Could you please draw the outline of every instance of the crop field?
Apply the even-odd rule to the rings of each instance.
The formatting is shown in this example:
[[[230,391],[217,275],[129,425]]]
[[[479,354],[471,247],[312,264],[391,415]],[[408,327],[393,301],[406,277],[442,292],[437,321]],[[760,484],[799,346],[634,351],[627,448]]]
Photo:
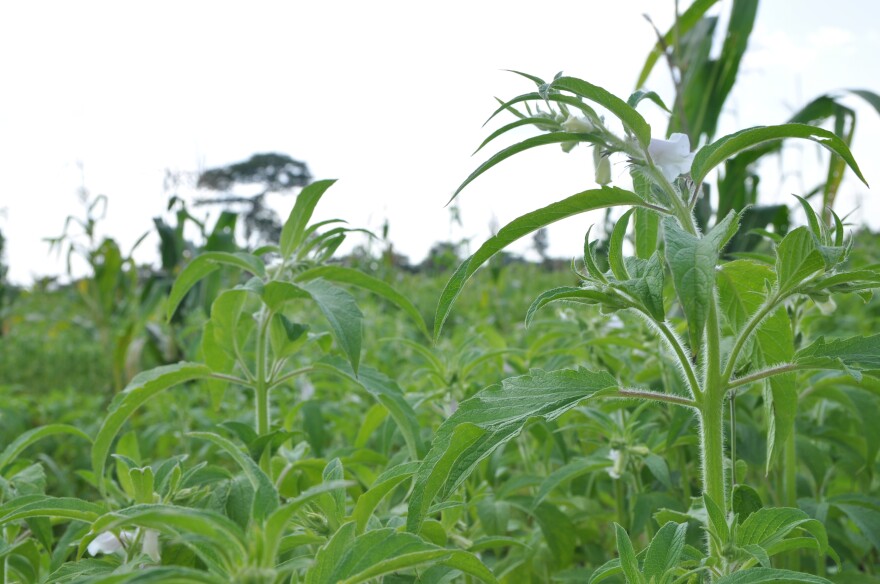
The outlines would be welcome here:
[[[140,266],[111,238],[95,237],[100,197],[51,244],[90,266],[87,276],[17,287],[0,280],[0,583],[339,583],[880,584],[880,300],[880,250],[877,233],[852,227],[834,204],[844,176],[868,184],[851,150],[856,116],[839,92],[818,95],[781,123],[720,135],[716,130],[756,16],[756,2],[733,2],[724,27],[700,0],[691,4],[648,57],[638,87],[655,67],[670,67],[676,82],[672,97],[644,90],[617,97],[592,81],[560,74],[549,80],[519,72],[524,93],[499,103],[480,160],[452,197],[468,197],[468,185],[532,148],[593,149],[595,182],[512,220],[463,255],[457,241],[438,246],[418,267],[404,263],[385,236],[343,255],[343,240],[364,235],[347,217],[316,222],[315,210],[334,193],[333,181],[299,175],[295,201],[269,237],[251,246],[233,234],[252,218],[227,210],[202,221],[183,201],[172,201],[173,219],[156,219],[161,264]],[[781,204],[764,204],[758,195],[759,163],[802,141],[822,151],[823,182]],[[525,261],[507,248],[532,236],[540,253],[542,230],[561,219],[607,208],[604,224],[595,226],[569,260]],[[846,93],[880,113],[880,95],[862,88]],[[641,113],[648,107],[664,111],[669,127],[650,126]],[[611,176],[610,158],[626,161],[627,185]],[[218,184],[245,166],[203,174]],[[721,55],[709,54],[714,35],[724,39]],[[277,159],[248,161],[277,169]]]

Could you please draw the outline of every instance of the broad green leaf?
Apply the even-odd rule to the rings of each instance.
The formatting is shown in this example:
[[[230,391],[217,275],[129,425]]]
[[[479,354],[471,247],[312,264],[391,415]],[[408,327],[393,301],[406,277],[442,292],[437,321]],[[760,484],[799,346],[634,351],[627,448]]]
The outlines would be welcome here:
[[[746,519],[752,514],[763,507],[763,503],[760,496],[755,489],[746,485],[740,484],[733,486],[731,504],[733,512],[737,517],[738,523],[742,523]]]
[[[59,434],[69,434],[83,439],[91,443],[91,437],[79,429],[73,426],[65,424],[50,424],[28,430],[20,435],[9,444],[0,454],[0,473],[7,466],[13,462],[24,450],[36,442],[46,437]]]
[[[762,126],[746,129],[724,137],[700,149],[695,155],[691,170],[691,176],[695,183],[701,183],[713,168],[738,153],[761,145],[767,142],[790,138],[802,138],[814,141],[842,157],[863,183],[867,184],[858,166],[845,142],[833,133],[818,127],[802,124],[789,123],[776,126]]]
[[[643,147],[647,148],[651,138],[651,127],[636,110],[621,99],[604,89],[577,78],[569,77],[560,77],[551,83],[551,89],[565,90],[601,105],[621,120],[623,124],[636,138]]]
[[[599,189],[587,190],[522,216],[500,229],[496,235],[488,240],[470,257],[460,265],[447,283],[441,295],[435,316],[434,337],[436,342],[452,306],[465,284],[478,268],[498,252],[517,240],[539,229],[555,222],[587,211],[619,205],[643,205],[644,201],[632,192],[614,187],[606,187]]]
[[[401,570],[437,564],[443,564],[457,569],[489,583],[497,582],[491,572],[472,554],[458,550],[439,547],[426,542],[416,535],[397,531],[391,528],[378,529],[356,537],[354,521],[341,527],[326,545],[317,554],[314,565],[306,574],[305,584],[355,584],[372,581],[381,576]]]
[[[672,273],[674,286],[687,320],[693,350],[700,347],[704,329],[708,318],[710,302],[714,302],[716,269],[721,249],[732,236],[736,226],[736,214],[732,212],[701,238],[685,231],[673,217],[666,217],[663,221],[666,259]]]
[[[417,532],[435,496],[444,499],[465,480],[479,462],[488,456],[497,448],[518,435],[528,422],[535,419],[554,420],[586,399],[604,390],[615,388],[618,383],[609,373],[579,369],[548,372],[536,370],[527,375],[507,379],[483,390],[461,403],[455,413],[442,424],[437,431],[430,450],[422,463],[410,501],[407,527],[409,531]]]
[[[880,333],[867,337],[853,337],[828,341],[821,337],[808,346],[797,352],[794,357],[796,363],[805,367],[818,368],[843,369],[847,370],[874,369],[880,368]]]
[[[832,584],[831,581],[823,577],[788,570],[768,568],[762,567],[739,571],[715,580],[715,584]]]
[[[643,572],[648,581],[652,578],[659,582],[663,575],[674,568],[678,564],[679,558],[684,548],[687,528],[687,524],[670,522],[664,525],[655,535],[648,546],[644,561]]]
[[[875,549],[880,550],[880,501],[857,495],[844,495],[833,499],[831,503],[845,514],[871,543]]]
[[[785,294],[792,292],[804,283],[814,278],[824,272],[826,264],[813,235],[807,227],[800,227],[788,233],[778,245],[776,249],[776,263],[777,285],[779,292]]]
[[[363,329],[363,316],[354,299],[348,292],[322,279],[316,279],[301,285],[308,292],[328,321],[338,344],[347,357],[356,375],[357,374],[360,357]]]
[[[40,495],[32,495],[16,498],[0,507],[0,526],[11,522],[34,517],[47,517],[90,522],[95,520],[104,510],[102,506],[74,498],[59,498]]]
[[[627,580],[628,584],[643,584],[646,580],[640,571],[638,561],[631,541],[625,530],[619,525],[615,523],[616,543],[622,570]]]
[[[278,281],[271,281],[263,287],[261,295],[263,301],[271,311],[278,311],[282,309],[285,303],[294,300],[311,299],[312,295],[301,287],[288,282]]]
[[[251,514],[254,521],[260,523],[279,506],[279,500],[278,493],[272,481],[254,461],[249,455],[230,440],[217,434],[209,432],[189,432],[187,436],[206,440],[218,446],[230,454],[235,461],[244,472],[254,491],[254,496]]]
[[[420,458],[423,454],[425,449],[420,434],[420,428],[416,414],[411,405],[406,400],[403,392],[396,382],[380,372],[369,367],[362,367],[357,373],[342,359],[330,357],[317,362],[314,366],[346,377],[362,387],[387,410],[397,425],[406,443],[411,456],[414,460]]]
[[[665,321],[665,308],[663,296],[663,291],[665,283],[665,274],[664,263],[658,249],[648,261],[633,257],[626,258],[626,265],[632,278],[624,282],[611,284],[616,288],[625,291],[630,297],[637,299],[636,306],[640,303],[651,316],[658,321]]]
[[[317,204],[324,193],[335,181],[330,179],[315,182],[304,188],[299,194],[292,210],[282,229],[279,245],[282,257],[286,259],[303,243],[307,225]]]
[[[634,231],[635,249],[637,257],[643,259],[650,259],[658,247],[660,228],[660,215],[650,209],[638,207],[635,212]]]
[[[447,204],[456,198],[465,187],[481,175],[501,162],[521,152],[537,147],[552,144],[558,144],[583,140],[590,141],[598,140],[591,134],[584,134],[558,131],[539,135],[521,141],[498,152],[477,167],[462,183],[453,194]]]
[[[166,317],[169,321],[180,303],[192,287],[202,279],[220,267],[224,265],[238,268],[260,277],[265,276],[265,268],[262,261],[254,255],[241,252],[232,253],[224,252],[206,252],[193,259],[181,272],[176,278],[169,295],[166,312]]]
[[[140,373],[133,378],[122,392],[116,395],[111,403],[93,444],[91,456],[92,467],[95,479],[100,489],[103,489],[105,463],[112,443],[122,426],[135,410],[159,393],[174,386],[190,381],[210,377],[211,371],[207,366],[196,363],[181,362],[177,364],[159,367]]]
[[[319,278],[329,281],[356,286],[371,292],[387,300],[404,311],[427,337],[430,337],[422,315],[413,303],[407,298],[398,292],[386,282],[357,270],[342,266],[326,265],[310,269],[296,275],[296,281],[301,282],[309,281]]]
[[[763,303],[767,294],[767,282],[771,283],[775,281],[775,275],[771,267],[751,260],[741,259],[725,263],[718,268],[716,280],[719,294],[719,304],[734,332],[739,332]]]
[[[753,513],[740,525],[736,535],[736,543],[740,546],[755,544],[766,549],[783,540],[794,530],[799,528],[807,531],[816,538],[822,551],[828,547],[828,541],[824,526],[818,521],[809,517],[803,510],[791,508],[762,508]]]

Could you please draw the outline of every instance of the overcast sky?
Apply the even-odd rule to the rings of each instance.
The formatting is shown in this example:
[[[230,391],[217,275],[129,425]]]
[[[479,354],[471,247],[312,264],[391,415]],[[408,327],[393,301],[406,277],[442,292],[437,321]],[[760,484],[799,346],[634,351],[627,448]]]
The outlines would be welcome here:
[[[471,237],[475,246],[490,235],[490,223],[503,224],[528,211],[594,185],[590,150],[582,145],[567,156],[553,145],[524,154],[476,180],[459,198],[464,226],[451,228],[446,200],[483,158],[470,154],[490,130],[480,126],[495,107],[494,96],[509,97],[531,90],[530,82],[502,70],[516,69],[548,77],[561,69],[627,97],[655,36],[641,14],[648,12],[662,30],[671,24],[673,2],[663,0],[530,2],[483,0],[434,2],[317,0],[309,2],[4,2],[0,7],[0,228],[6,237],[11,279],[19,283],[63,271],[63,262],[51,257],[42,238],[60,234],[66,215],[83,213],[76,193],[83,183],[90,193],[109,196],[109,209],[101,233],[117,238],[125,249],[152,226],[152,217],[164,214],[168,194],[162,189],[165,171],[195,171],[241,161],[258,152],[281,152],[307,162],[315,178],[339,178],[317,209],[318,218],[342,217],[355,226],[378,229],[387,217],[395,247],[418,262],[435,241]],[[845,88],[880,89],[880,4],[874,0],[824,0],[764,0],[740,78],[722,120],[719,135],[747,126],[783,122],[795,109],[822,93]],[[822,174],[813,143],[793,149],[770,168],[771,179],[782,171],[789,179],[763,183],[766,203],[811,189]],[[853,151],[869,182],[880,186],[880,117],[856,97],[845,99],[859,114]],[[844,214],[860,205],[855,221],[880,227],[878,196],[855,182],[850,173],[836,209]],[[576,256],[586,227],[599,218],[586,216],[559,224],[550,231],[551,255]],[[671,101],[668,72],[660,66],[648,84]],[[135,254],[141,262],[155,259],[157,239],[152,235]],[[666,127],[663,117],[650,104],[644,110],[659,137]],[[618,161],[613,172],[616,184],[628,185],[624,164]],[[285,216],[293,202],[289,197],[274,202]]]

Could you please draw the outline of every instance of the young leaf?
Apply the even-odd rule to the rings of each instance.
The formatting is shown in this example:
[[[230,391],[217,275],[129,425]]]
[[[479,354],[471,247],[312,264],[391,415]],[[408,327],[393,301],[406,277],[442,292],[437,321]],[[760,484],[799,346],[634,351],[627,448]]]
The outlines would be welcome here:
[[[417,532],[432,502],[437,495],[444,499],[465,480],[479,462],[488,456],[497,448],[518,435],[528,422],[535,419],[554,420],[586,399],[604,390],[616,387],[616,380],[607,373],[581,369],[547,372],[537,370],[528,375],[508,379],[487,388],[461,403],[455,413],[439,427],[431,447],[420,468],[409,507],[407,525],[408,531]]]
[[[651,139],[651,131],[650,126],[636,110],[621,99],[604,89],[577,78],[569,77],[560,77],[552,82],[551,88],[569,91],[579,96],[597,103],[604,107],[620,119],[624,125],[637,139],[642,146],[646,149]]]
[[[644,575],[649,581],[653,578],[657,582],[661,581],[662,576],[675,567],[684,548],[687,528],[687,523],[678,524],[673,522],[668,522],[658,531],[649,544],[645,557],[643,571]]]
[[[776,263],[777,285],[780,294],[786,294],[796,289],[805,282],[811,280],[825,271],[825,261],[816,243],[814,236],[807,227],[799,227],[788,233],[778,245],[776,251]]]
[[[559,301],[567,301],[580,302],[586,304],[600,304],[611,307],[618,308],[624,308],[625,306],[612,296],[596,290],[582,288],[568,287],[559,287],[541,293],[530,306],[525,317],[525,326],[528,328],[537,312],[543,307],[551,303]]]
[[[370,517],[382,499],[388,495],[396,487],[413,476],[418,470],[419,462],[408,462],[394,467],[382,473],[373,483],[368,490],[358,497],[352,516],[356,523],[358,534],[363,533]]]
[[[700,347],[703,333],[709,313],[709,305],[714,299],[716,268],[721,249],[735,232],[736,222],[736,214],[732,212],[702,237],[695,236],[685,231],[673,217],[666,217],[663,221],[666,259],[672,272],[674,286],[687,320],[693,348]]]
[[[785,539],[793,530],[798,528],[806,530],[814,536],[819,543],[819,550],[823,551],[829,546],[824,526],[818,521],[809,517],[804,511],[792,508],[763,508],[754,512],[740,525],[736,535],[736,543],[740,546],[755,544],[767,549]]]
[[[315,182],[304,188],[299,194],[292,210],[282,229],[279,243],[282,257],[286,259],[303,243],[306,227],[318,202],[328,188],[333,184],[336,180],[324,180]]]
[[[850,370],[873,369],[880,368],[880,334],[867,337],[852,337],[845,339],[839,339],[826,342],[823,336],[819,338],[809,346],[802,349],[795,354],[794,359],[796,363],[806,368],[822,368]]]
[[[105,463],[113,440],[124,423],[137,408],[159,393],[174,386],[190,381],[210,377],[211,371],[207,366],[196,363],[181,362],[177,364],[160,367],[140,373],[134,377],[123,391],[115,396],[108,409],[108,413],[101,426],[93,444],[91,458],[94,475],[99,488],[103,489]]]
[[[727,544],[730,540],[730,528],[728,524],[726,514],[713,499],[704,493],[703,498],[704,504],[708,515],[709,523],[709,532],[718,539],[722,546]]]
[[[637,558],[630,539],[625,530],[615,522],[614,526],[616,535],[617,548],[621,567],[628,584],[643,584],[646,580],[640,571]]]
[[[600,189],[587,190],[522,216],[500,229],[496,235],[488,240],[470,257],[459,266],[442,291],[435,316],[434,335],[435,343],[438,338],[452,306],[465,284],[478,268],[498,252],[519,239],[539,229],[555,222],[587,211],[619,205],[643,205],[644,201],[632,192],[614,187],[604,187]]]
[[[863,183],[867,184],[858,166],[845,142],[833,133],[818,127],[802,124],[789,123],[775,126],[762,126],[746,129],[726,136],[700,149],[695,156],[691,170],[691,176],[694,182],[698,184],[702,182],[713,168],[738,153],[761,145],[767,142],[790,138],[802,138],[814,141],[842,157]]]
[[[623,244],[630,218],[635,210],[634,208],[626,211],[617,221],[612,231],[609,241],[608,262],[611,270],[617,280],[624,281],[630,279],[630,275],[627,270],[624,260],[623,248]]]

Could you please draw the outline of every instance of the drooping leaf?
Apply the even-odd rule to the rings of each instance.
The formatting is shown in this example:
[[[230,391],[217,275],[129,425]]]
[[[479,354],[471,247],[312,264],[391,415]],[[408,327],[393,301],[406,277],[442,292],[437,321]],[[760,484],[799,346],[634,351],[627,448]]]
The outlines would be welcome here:
[[[539,310],[548,304],[559,301],[567,301],[578,302],[586,304],[600,304],[611,307],[623,308],[625,306],[616,299],[608,294],[595,290],[585,288],[567,287],[559,287],[541,293],[530,306],[525,317],[525,326],[529,327],[533,319]]]
[[[226,252],[206,252],[193,259],[181,272],[176,278],[169,295],[166,311],[166,317],[169,321],[180,303],[192,287],[209,274],[224,265],[238,268],[260,277],[265,276],[265,268],[262,261],[254,255],[241,252],[230,253]]]
[[[0,454],[0,473],[7,466],[13,462],[24,450],[41,439],[54,435],[63,434],[67,434],[81,438],[91,443],[91,437],[79,429],[73,426],[65,424],[50,424],[28,430],[20,435],[11,442],[6,447]]]
[[[823,577],[787,570],[761,567],[739,571],[715,580],[715,584],[832,584],[831,581]]]
[[[488,240],[470,257],[460,265],[447,283],[441,295],[435,316],[434,337],[436,342],[452,306],[465,284],[478,268],[498,252],[519,239],[541,228],[560,220],[588,211],[618,205],[641,205],[645,202],[632,192],[614,187],[605,187],[600,189],[587,190],[522,216],[500,229],[496,235]]]
[[[747,129],[725,136],[699,150],[695,156],[691,170],[691,176],[695,183],[701,183],[712,169],[737,153],[759,146],[767,142],[791,138],[801,138],[814,141],[842,157],[863,183],[867,184],[858,166],[845,142],[833,133],[818,127],[802,124],[789,123],[775,126],[761,126]]]
[[[606,372],[598,373],[580,369],[546,372],[537,370],[527,375],[506,379],[502,383],[488,387],[460,404],[456,412],[441,425],[419,471],[409,506],[407,526],[410,531],[417,532],[433,500],[438,494],[443,500],[468,477],[479,461],[490,455],[497,448],[518,435],[528,422],[535,419],[554,420],[584,400],[617,385],[616,380]]]
[[[159,367],[137,374],[121,393],[117,394],[111,403],[93,444],[91,458],[93,472],[99,488],[103,488],[104,470],[107,456],[113,441],[122,426],[135,410],[159,393],[174,386],[193,380],[207,378],[212,372],[205,364],[182,362],[177,364]]]

